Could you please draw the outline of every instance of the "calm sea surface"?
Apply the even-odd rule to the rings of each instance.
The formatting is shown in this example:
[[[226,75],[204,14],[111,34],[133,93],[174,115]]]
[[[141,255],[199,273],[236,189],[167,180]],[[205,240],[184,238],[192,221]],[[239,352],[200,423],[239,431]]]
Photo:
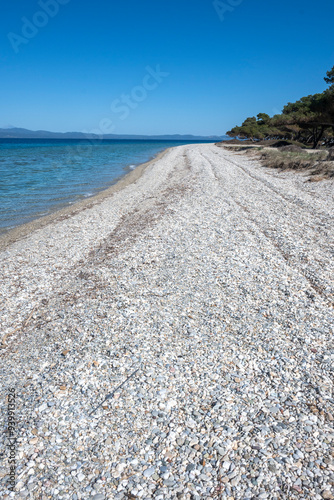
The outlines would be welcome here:
[[[128,140],[118,141],[105,141],[94,144],[88,141],[63,140],[11,139],[0,139],[0,234],[19,225],[48,214],[84,198],[91,196],[115,183],[119,178],[137,165],[147,161],[166,148],[183,144],[190,144],[190,141],[165,142]]]

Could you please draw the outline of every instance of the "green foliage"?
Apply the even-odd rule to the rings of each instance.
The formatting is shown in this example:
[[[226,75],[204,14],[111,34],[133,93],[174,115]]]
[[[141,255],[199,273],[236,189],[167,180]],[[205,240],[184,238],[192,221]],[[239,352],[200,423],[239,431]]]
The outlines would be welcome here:
[[[334,84],[334,65],[333,68],[329,71],[327,73],[327,77],[324,78],[325,82],[328,84]]]
[[[326,83],[332,84],[329,88],[322,93],[306,96],[295,102],[286,104],[283,109],[282,114],[278,114],[272,117],[265,113],[260,113],[255,117],[249,117],[243,122],[241,126],[237,126],[232,129],[227,134],[233,137],[247,138],[252,140],[273,139],[284,139],[296,141],[315,147],[322,141],[332,145],[334,140],[334,66],[327,74],[325,78]]]
[[[269,125],[270,123],[270,116],[268,114],[264,113],[259,113],[257,116],[258,124],[261,125]]]
[[[242,126],[252,126],[256,125],[257,121],[256,117],[249,117],[251,118],[247,118],[243,123]]]

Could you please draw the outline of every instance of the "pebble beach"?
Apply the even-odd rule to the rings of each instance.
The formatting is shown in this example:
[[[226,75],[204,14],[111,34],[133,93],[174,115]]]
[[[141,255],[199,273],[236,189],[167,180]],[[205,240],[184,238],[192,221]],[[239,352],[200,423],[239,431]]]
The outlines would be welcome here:
[[[236,500],[267,499],[334,499],[334,405],[333,384],[334,344],[333,340],[334,272],[334,181],[309,182],[306,174],[268,169],[253,159],[212,144],[192,144],[169,149],[147,164],[137,168],[106,192],[11,232],[0,239],[1,299],[1,432],[0,498],[86,500],[131,499]],[[11,492],[8,437],[8,396],[12,390],[15,398],[13,434],[15,438],[15,485]]]

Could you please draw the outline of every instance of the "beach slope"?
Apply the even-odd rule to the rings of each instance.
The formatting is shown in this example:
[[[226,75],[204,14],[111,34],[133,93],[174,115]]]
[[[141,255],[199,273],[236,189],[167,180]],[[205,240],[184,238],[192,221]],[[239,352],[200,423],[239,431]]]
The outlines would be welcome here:
[[[333,357],[333,180],[311,184],[302,174],[268,169],[248,157],[208,144],[174,147],[139,170],[127,181],[107,193],[20,233],[3,243],[1,255],[2,297],[2,427],[7,428],[6,400],[10,388],[16,391],[16,487],[19,498],[109,499],[138,498],[195,498],[333,498],[334,402],[332,393]],[[0,467],[1,496],[8,494],[9,463],[5,459]]]

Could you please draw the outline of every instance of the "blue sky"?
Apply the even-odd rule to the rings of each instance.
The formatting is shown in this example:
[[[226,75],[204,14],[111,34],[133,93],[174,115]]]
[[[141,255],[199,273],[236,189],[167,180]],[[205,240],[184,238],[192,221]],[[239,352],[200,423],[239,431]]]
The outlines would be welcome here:
[[[171,0],[164,2],[145,0],[112,1],[108,0],[16,0],[7,2],[0,19],[0,72],[1,104],[0,126],[10,126],[57,131],[91,131],[121,134],[179,134],[221,135],[247,117],[262,111],[272,115],[280,111],[285,103],[327,88],[323,78],[334,65],[333,23],[334,15],[334,1],[328,0],[317,4],[307,0],[271,2],[267,0],[221,0],[219,13],[212,0]]]

